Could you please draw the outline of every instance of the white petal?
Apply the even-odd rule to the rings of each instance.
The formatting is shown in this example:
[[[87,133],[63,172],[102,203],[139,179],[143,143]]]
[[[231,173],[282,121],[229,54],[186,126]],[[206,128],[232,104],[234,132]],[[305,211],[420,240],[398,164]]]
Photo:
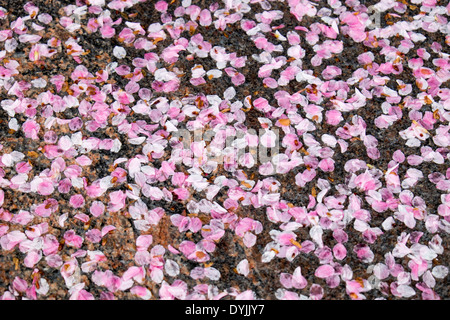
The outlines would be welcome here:
[[[138,137],[136,138],[128,139],[128,142],[131,144],[138,145],[143,143],[146,139],[146,137]]]
[[[435,278],[442,279],[446,277],[448,273],[448,267],[441,265],[437,266],[435,266],[432,270],[432,274]]]
[[[119,46],[115,46],[113,50],[113,54],[116,58],[121,59],[123,59],[126,55],[126,51],[123,47]]]
[[[407,298],[416,295],[416,294],[415,290],[411,287],[407,285],[399,285],[397,288],[397,290],[402,296]]]

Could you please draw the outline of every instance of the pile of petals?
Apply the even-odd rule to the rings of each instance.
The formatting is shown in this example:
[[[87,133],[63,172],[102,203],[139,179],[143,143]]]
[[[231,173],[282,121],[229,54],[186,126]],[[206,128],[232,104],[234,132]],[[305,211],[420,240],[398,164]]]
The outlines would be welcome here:
[[[71,4],[50,10],[36,1],[23,3],[20,11],[0,6],[0,206],[0,269],[5,269],[7,256],[14,270],[2,270],[1,300],[28,299],[49,299],[62,290],[64,299],[323,299],[333,298],[329,292],[339,287],[345,299],[444,299],[437,288],[448,281],[448,251],[450,224],[450,92],[449,85],[450,5],[438,0],[381,0],[370,6],[359,0],[166,0],[73,0]],[[116,259],[109,247],[122,228],[113,217],[127,217],[134,243],[116,245],[132,247],[132,262],[115,269]],[[249,285],[260,267],[281,261],[292,266],[289,270],[270,270],[276,289],[262,294]],[[225,270],[219,261],[218,247],[231,239],[243,248]],[[280,152],[260,162],[248,149],[278,145]],[[185,140],[178,132],[192,133],[206,129],[213,133],[208,139]],[[19,136],[24,144],[12,149],[11,142]],[[301,200],[293,201],[292,193],[305,196]],[[98,169],[100,157],[109,167]],[[307,260],[315,262],[312,270],[304,265]],[[140,7],[149,17],[132,10]],[[106,45],[89,44],[92,38]],[[242,40],[249,48],[235,47]],[[169,229],[170,239],[160,240]],[[229,282],[230,276],[242,285]],[[257,83],[257,89],[246,86]]]

